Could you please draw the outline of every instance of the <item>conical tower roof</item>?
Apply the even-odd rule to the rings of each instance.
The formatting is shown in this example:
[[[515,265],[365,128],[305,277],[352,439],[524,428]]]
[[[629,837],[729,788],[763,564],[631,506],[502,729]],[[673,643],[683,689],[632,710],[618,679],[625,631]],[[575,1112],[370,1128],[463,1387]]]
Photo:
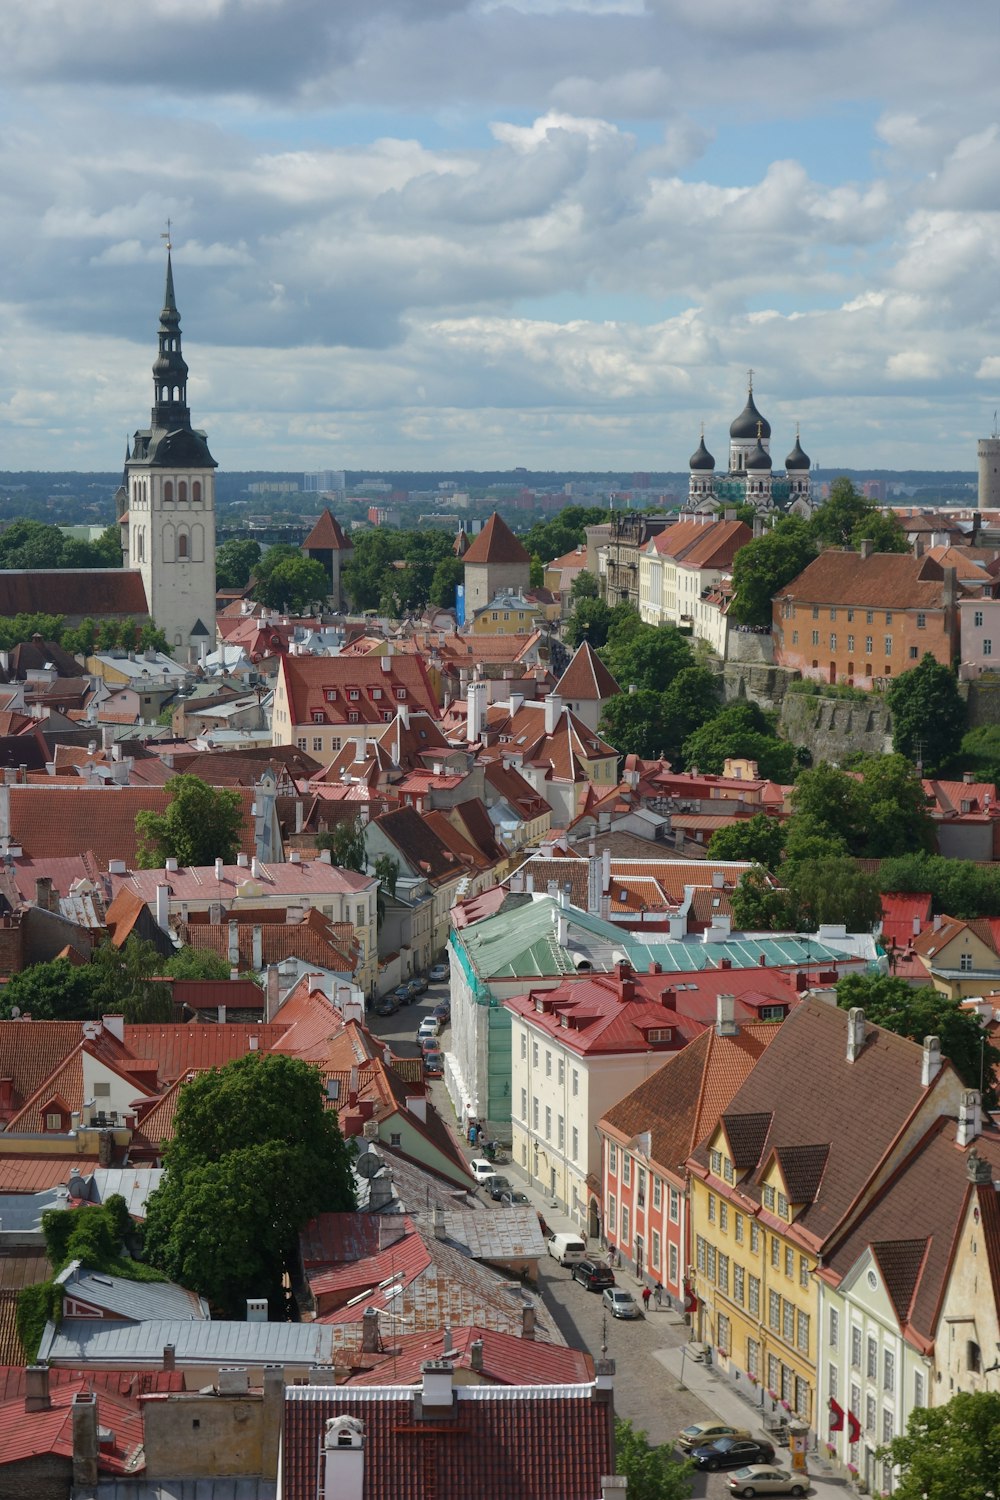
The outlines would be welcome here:
[[[482,564],[517,563],[530,565],[530,555],[498,513],[494,511],[463,557],[465,564]]]
[[[324,509],[307,537],[302,544],[302,550],[353,550],[353,544],[343,531],[339,523],[328,509]]]
[[[566,701],[603,701],[620,694],[621,689],[609,670],[596,654],[588,641],[583,640],[553,691]]]

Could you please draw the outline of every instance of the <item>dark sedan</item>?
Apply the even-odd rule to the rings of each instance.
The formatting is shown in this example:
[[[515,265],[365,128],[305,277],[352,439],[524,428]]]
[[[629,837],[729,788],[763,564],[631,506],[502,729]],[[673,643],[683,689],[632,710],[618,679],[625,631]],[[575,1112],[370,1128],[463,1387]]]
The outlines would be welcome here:
[[[713,1442],[694,1449],[690,1456],[700,1470],[727,1470],[741,1468],[748,1465],[773,1462],[775,1451],[771,1444],[763,1440],[732,1438],[720,1438]]]
[[[573,1278],[591,1291],[602,1291],[605,1287],[615,1285],[614,1273],[608,1265],[603,1262],[587,1259],[578,1262],[573,1266],[572,1273]]]

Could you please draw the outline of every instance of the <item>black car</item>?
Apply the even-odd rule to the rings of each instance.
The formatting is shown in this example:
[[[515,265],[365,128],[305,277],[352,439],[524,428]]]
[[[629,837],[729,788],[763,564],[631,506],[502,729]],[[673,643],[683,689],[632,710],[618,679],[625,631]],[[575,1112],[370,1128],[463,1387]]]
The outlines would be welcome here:
[[[508,1189],[501,1194],[500,1201],[503,1206],[511,1207],[516,1206],[530,1206],[530,1200],[527,1195],[522,1191]]]
[[[390,997],[386,997],[375,1006],[375,1015],[382,1017],[390,1017],[396,1014],[398,1007],[394,1000]]]
[[[511,1183],[507,1178],[501,1175],[497,1174],[487,1181],[487,1189],[491,1198],[496,1201],[499,1201],[504,1193],[511,1190]]]
[[[776,1452],[771,1444],[763,1440],[732,1438],[720,1438],[711,1443],[698,1447],[689,1455],[700,1470],[725,1470],[734,1469],[757,1463],[772,1463]]]
[[[607,1264],[594,1260],[584,1259],[573,1266],[573,1278],[582,1284],[590,1291],[600,1291],[607,1287],[615,1284],[615,1279],[613,1271]]]

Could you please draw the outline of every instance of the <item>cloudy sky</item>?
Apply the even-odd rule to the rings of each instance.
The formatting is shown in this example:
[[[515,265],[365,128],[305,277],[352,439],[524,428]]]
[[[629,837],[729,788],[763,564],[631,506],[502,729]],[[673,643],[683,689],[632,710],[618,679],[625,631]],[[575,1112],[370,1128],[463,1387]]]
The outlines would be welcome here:
[[[782,460],[800,422],[804,448],[825,467],[974,468],[976,438],[991,431],[1000,382],[1000,11],[988,0],[477,0],[6,0],[0,72],[0,468],[114,468],[148,408],[169,216],[193,414],[225,468],[406,467],[683,468],[701,429],[717,457],[725,455],[728,422],[742,408],[748,366]]]

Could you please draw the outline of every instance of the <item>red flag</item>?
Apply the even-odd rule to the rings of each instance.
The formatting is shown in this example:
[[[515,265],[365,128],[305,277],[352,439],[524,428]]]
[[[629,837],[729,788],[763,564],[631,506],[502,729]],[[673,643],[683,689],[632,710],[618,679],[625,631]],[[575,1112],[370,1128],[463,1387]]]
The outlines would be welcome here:
[[[835,1399],[831,1397],[829,1403],[831,1418],[828,1429],[832,1432],[838,1432],[843,1431],[845,1414],[843,1409]]]
[[[860,1440],[861,1430],[861,1425],[859,1419],[849,1409],[847,1413],[848,1423],[848,1436],[850,1444],[855,1444]]]

